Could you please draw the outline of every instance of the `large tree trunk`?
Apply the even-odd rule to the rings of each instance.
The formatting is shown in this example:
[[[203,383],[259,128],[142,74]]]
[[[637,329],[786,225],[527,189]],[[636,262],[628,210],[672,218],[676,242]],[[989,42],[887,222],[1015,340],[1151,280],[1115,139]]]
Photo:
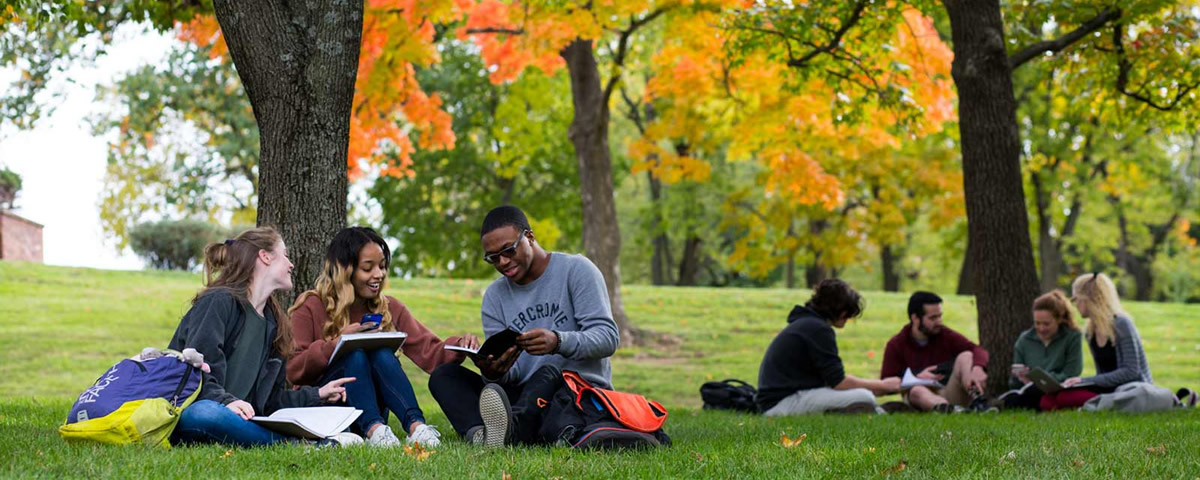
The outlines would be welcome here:
[[[1058,287],[1058,279],[1064,269],[1064,262],[1059,246],[1059,242],[1052,234],[1052,218],[1049,210],[1051,201],[1050,194],[1044,187],[1041,177],[1038,172],[1032,172],[1030,177],[1034,193],[1034,199],[1037,218],[1039,263],[1040,269],[1040,292],[1050,292]]]
[[[294,265],[294,289],[284,297],[289,304],[296,292],[311,287],[319,273],[327,244],[336,232],[346,225],[347,161],[350,119],[361,40],[363,0],[313,3],[296,0],[268,0],[257,2],[214,0],[214,10],[237,71],[251,103],[261,137],[259,201],[257,218],[259,225],[272,225],[281,232]]]
[[[822,262],[821,252],[813,248],[813,260],[805,269],[805,274],[806,284],[809,289],[813,288],[821,281],[831,276],[830,271],[827,265]],[[809,221],[809,233],[811,237],[815,238],[829,228],[829,222],[824,219]],[[789,226],[789,235],[792,231]]]
[[[574,146],[579,166],[583,219],[583,236],[585,252],[601,271],[607,286],[613,316],[618,326],[623,343],[633,343],[635,332],[624,311],[620,290],[619,258],[621,242],[613,192],[611,157],[609,146],[608,125],[610,113],[590,40],[577,39],[560,52],[569,72],[574,106],[574,117],[569,129],[569,137]]]
[[[959,94],[959,120],[963,159],[964,183],[973,284],[975,288],[981,345],[990,352],[988,391],[997,394],[1005,389],[1014,340],[1031,322],[1030,306],[1038,291],[1038,281],[1033,259],[1020,163],[1020,145],[1010,65],[1006,50],[1003,20],[998,0],[942,0],[950,17],[954,54],[952,73]]]
[[[899,256],[896,253],[891,245],[882,245],[880,249],[880,254],[883,285],[883,290],[887,292],[898,292],[900,288]]]

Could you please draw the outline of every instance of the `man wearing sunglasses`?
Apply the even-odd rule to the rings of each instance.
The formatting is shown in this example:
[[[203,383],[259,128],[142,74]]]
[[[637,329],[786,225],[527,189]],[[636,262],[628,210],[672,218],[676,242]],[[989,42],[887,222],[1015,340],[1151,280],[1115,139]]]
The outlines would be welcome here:
[[[611,369],[609,359],[619,344],[618,330],[612,317],[606,286],[598,268],[585,256],[546,251],[539,245],[524,213],[515,206],[502,206],[489,211],[481,229],[483,259],[503,275],[490,285],[484,295],[482,309],[483,332],[489,337],[507,329],[521,332],[514,345],[498,357],[474,358],[479,375],[454,362],[437,368],[430,377],[430,390],[460,436],[468,442],[492,446],[531,441],[526,435],[512,433],[518,428],[527,433],[531,424],[516,425],[546,404],[556,382],[561,383],[561,370],[574,370],[594,386],[611,389]]]

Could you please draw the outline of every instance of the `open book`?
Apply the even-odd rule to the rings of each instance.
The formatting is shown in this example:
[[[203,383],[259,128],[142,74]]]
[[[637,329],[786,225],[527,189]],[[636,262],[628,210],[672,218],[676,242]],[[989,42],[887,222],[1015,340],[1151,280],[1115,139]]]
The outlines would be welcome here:
[[[1040,367],[1031,370],[1027,376],[1033,385],[1035,385],[1044,393],[1048,394],[1055,393],[1064,389],[1061,383],[1050,374]],[[1090,386],[1092,382],[1084,380],[1070,388]]]
[[[334,435],[345,430],[361,415],[362,411],[351,407],[331,407],[322,407],[288,408],[278,410],[268,417],[255,416],[251,420],[268,429],[289,436],[313,439],[323,439]]]
[[[516,338],[522,333],[511,329],[506,329],[495,334],[490,337],[477,349],[472,349],[465,347],[450,345],[445,345],[444,349],[449,350],[465,352],[474,357],[486,357],[491,355],[497,358],[504,353],[507,349],[516,344]]]
[[[940,388],[944,386],[943,384],[937,381],[919,378],[912,373],[911,369],[906,368],[901,382],[900,389],[905,390],[910,389],[916,386],[926,386]]]
[[[328,364],[332,364],[346,354],[357,349],[371,350],[385,347],[397,350],[401,347],[408,335],[403,332],[371,332],[369,333],[342,334],[330,358]]]

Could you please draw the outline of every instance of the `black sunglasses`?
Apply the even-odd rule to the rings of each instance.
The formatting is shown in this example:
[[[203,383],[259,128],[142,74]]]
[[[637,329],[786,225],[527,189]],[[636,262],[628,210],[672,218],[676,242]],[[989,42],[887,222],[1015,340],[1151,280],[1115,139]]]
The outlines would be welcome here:
[[[483,257],[484,261],[490,264],[496,264],[500,256],[512,259],[514,256],[517,248],[521,240],[530,230],[522,230],[521,233],[515,241],[509,246],[497,252],[486,254]]]

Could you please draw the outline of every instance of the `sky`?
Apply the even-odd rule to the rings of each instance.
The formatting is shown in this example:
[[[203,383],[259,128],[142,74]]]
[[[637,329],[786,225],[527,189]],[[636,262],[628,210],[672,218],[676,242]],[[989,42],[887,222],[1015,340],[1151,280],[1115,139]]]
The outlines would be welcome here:
[[[42,101],[56,106],[52,115],[42,118],[33,129],[21,131],[9,126],[0,129],[0,165],[16,172],[22,177],[23,185],[16,202],[14,213],[44,226],[43,235],[44,264],[87,267],[106,269],[136,270],[145,268],[145,263],[128,248],[118,252],[114,241],[104,235],[100,224],[99,209],[107,156],[106,139],[93,137],[86,119],[107,106],[95,100],[95,88],[145,64],[162,62],[176,41],[170,33],[154,33],[139,25],[126,25],[119,28],[107,53],[92,65],[77,65],[55,76],[47,90],[63,94],[55,98],[44,94]],[[350,197],[354,217],[369,220],[381,217],[377,202],[373,202],[366,193],[375,176],[368,167],[368,176],[350,187]],[[18,73],[15,69],[0,69],[0,89],[4,89]]]
[[[119,29],[109,52],[90,66],[77,65],[53,77],[49,90],[64,93],[60,98],[43,98],[57,107],[51,116],[42,118],[33,129],[21,131],[7,127],[0,131],[0,164],[18,173],[22,178],[23,186],[17,198],[14,213],[43,225],[44,263],[51,265],[78,266],[108,269],[141,269],[145,264],[130,251],[118,252],[114,243],[103,236],[99,218],[99,204],[106,162],[106,141],[92,136],[86,118],[105,106],[95,102],[95,88],[99,82],[106,82],[140,66],[162,60],[175,40],[168,34],[146,33],[141,26],[132,25]],[[0,86],[11,81],[14,71],[0,71]]]

